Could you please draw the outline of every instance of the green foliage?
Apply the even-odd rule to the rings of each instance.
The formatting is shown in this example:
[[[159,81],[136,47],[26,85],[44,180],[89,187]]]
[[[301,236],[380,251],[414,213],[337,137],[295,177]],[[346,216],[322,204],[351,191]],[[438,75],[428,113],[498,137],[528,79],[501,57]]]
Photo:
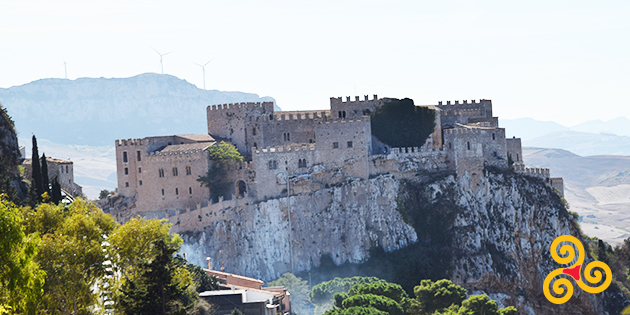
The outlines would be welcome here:
[[[165,220],[148,219],[137,217],[120,226],[110,235],[109,240],[113,254],[112,261],[122,272],[124,277],[134,278],[137,274],[137,267],[141,262],[150,260],[160,254],[153,244],[160,239],[170,247],[179,248],[183,241],[177,234],[169,235],[171,225]]]
[[[351,296],[349,298],[345,299],[342,303],[343,308],[346,309],[353,307],[371,307],[381,311],[387,312],[388,314],[395,315],[402,315],[404,312],[400,304],[393,300],[387,297],[379,295],[371,294],[361,294],[357,295]]]
[[[335,293],[333,297],[333,306],[340,309],[343,308],[342,302],[349,297],[348,293],[344,292],[338,292],[340,293]]]
[[[0,314],[6,313],[21,314],[35,314],[37,306],[41,300],[45,274],[39,269],[39,265],[34,260],[40,240],[36,234],[25,235],[22,218],[17,207],[6,199],[6,195],[0,195],[0,263],[0,308]]]
[[[335,278],[332,280],[323,282],[319,284],[314,286],[309,294],[309,298],[312,303],[317,304],[331,303],[334,294],[340,292],[346,292],[353,286],[357,284],[375,282],[383,282],[384,280],[373,277],[360,277],[356,277],[344,278]]]
[[[177,266],[185,268],[191,276],[194,286],[195,291],[200,293],[202,292],[209,291],[218,290],[217,278],[209,276],[202,268],[196,265],[188,263],[186,260],[179,256],[175,256],[174,260]]]
[[[57,177],[54,177],[52,183],[51,196],[53,204],[60,204],[58,203],[62,201],[62,196],[60,184]]]
[[[168,244],[161,238],[152,243],[157,255],[152,260],[141,262],[138,267],[140,276],[134,279],[127,278],[120,290],[123,294],[119,296],[118,305],[122,313],[129,315],[143,314],[150,315],[181,315],[186,314],[186,311],[192,309],[196,301],[187,296],[187,289],[192,281],[186,281],[186,277],[178,277],[178,273],[187,273],[186,269],[178,268],[172,256],[178,249]]]
[[[510,153],[508,153],[508,166],[511,167],[514,163],[514,162]]]
[[[36,259],[42,270],[46,272],[43,300],[40,309],[46,313],[54,312],[72,314],[83,314],[89,312],[97,303],[97,294],[93,292],[93,288],[105,274],[101,263],[106,259],[101,244],[105,238],[117,225],[113,217],[104,213],[93,204],[77,199],[67,208],[62,205],[42,204],[34,211],[24,211],[26,232],[39,234],[42,240]]]
[[[238,162],[242,162],[243,158],[234,145],[221,141],[221,142],[208,148],[209,156],[211,161],[211,165],[205,176],[199,176],[197,180],[201,185],[209,188],[211,195],[214,200],[217,200],[219,196],[224,196],[228,193],[231,186],[229,182],[226,179],[228,167]]]
[[[50,187],[50,182],[48,174],[48,163],[45,154],[44,152],[41,158],[41,171],[42,179],[43,191],[48,193],[49,195],[51,194]]]
[[[107,196],[108,196],[110,192],[108,190],[104,189],[105,190],[101,190],[99,194],[99,200],[101,200],[105,198],[107,198]]]
[[[302,280],[301,278],[297,277],[291,273],[286,273],[276,280],[272,281],[267,284],[269,286],[282,286],[287,289],[290,294],[291,308],[298,314],[305,314],[312,313],[312,306],[308,299],[309,288],[306,280]]]
[[[395,99],[391,99],[376,109],[371,118],[371,124],[372,134],[378,138],[381,142],[393,147],[405,147],[422,146],[433,131],[435,126],[435,111],[426,107],[415,106],[413,100],[406,98],[401,100]]]
[[[231,313],[231,315],[243,315],[245,314],[238,309],[239,308],[234,308]]]
[[[415,301],[411,303],[412,307],[410,314],[422,314],[429,313],[446,308],[453,304],[459,305],[466,297],[466,290],[452,283],[450,280],[443,279],[435,282],[428,280],[422,280],[420,284],[414,288]]]
[[[487,295],[483,294],[484,295],[475,295],[471,296],[466,300],[462,302],[462,306],[459,308],[458,315],[515,315],[518,311],[513,307],[507,307],[503,309],[499,309],[497,304],[495,300],[490,300]]]
[[[42,200],[40,196],[44,193],[43,180],[38,152],[37,140],[34,134],[32,137],[32,156],[31,160],[32,164],[32,176],[31,185],[34,186],[34,190],[36,203],[41,203]]]
[[[392,283],[386,282],[373,282],[371,283],[366,283],[354,285],[348,292],[348,295],[351,296],[363,294],[372,294],[387,297],[399,303],[403,302],[404,299],[409,297],[399,284]]]

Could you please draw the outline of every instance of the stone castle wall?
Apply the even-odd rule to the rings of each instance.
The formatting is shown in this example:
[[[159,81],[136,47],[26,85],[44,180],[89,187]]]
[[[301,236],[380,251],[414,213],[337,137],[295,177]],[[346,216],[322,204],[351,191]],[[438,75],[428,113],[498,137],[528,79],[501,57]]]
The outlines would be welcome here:
[[[207,107],[208,134],[222,138],[231,139],[233,144],[237,147],[240,152],[250,152],[252,146],[255,141],[248,139],[248,129],[255,127],[249,121],[249,117],[260,117],[273,115],[273,102],[264,102],[262,103],[244,103],[236,104],[214,105]]]
[[[523,158],[522,151],[521,140],[522,139],[513,137],[514,138],[510,138],[506,139],[506,147],[508,156],[510,156],[512,160],[515,164],[523,164]]]
[[[374,95],[372,100],[368,100],[368,95],[365,95],[362,102],[357,95],[353,101],[348,95],[345,101],[343,101],[342,97],[330,98],[330,105],[331,107],[330,114],[333,119],[356,119],[372,114],[381,103],[379,100],[377,95]]]
[[[60,185],[60,187],[70,193],[74,197],[80,196],[82,193],[82,187],[74,182],[74,171],[73,169],[74,165],[72,161],[47,157],[48,177],[51,185],[54,178],[56,177]],[[24,168],[23,178],[30,179],[32,178],[32,159],[25,159],[21,162]]]

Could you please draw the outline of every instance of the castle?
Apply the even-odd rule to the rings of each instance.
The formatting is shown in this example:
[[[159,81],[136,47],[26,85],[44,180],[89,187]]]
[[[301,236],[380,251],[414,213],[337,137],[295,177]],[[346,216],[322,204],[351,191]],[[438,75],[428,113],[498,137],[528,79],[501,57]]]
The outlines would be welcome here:
[[[275,112],[271,102],[212,105],[207,107],[208,134],[163,136],[138,139],[116,140],[117,179],[119,195],[136,198],[134,213],[157,218],[177,215],[212,205],[209,188],[201,187],[197,179],[206,174],[211,164],[208,148],[222,141],[233,143],[244,158],[243,162],[229,166],[227,178],[231,185],[231,193],[220,199],[220,203],[243,200],[253,202],[294,194],[307,193],[355,179],[365,179],[383,174],[391,174],[398,178],[412,177],[419,171],[452,170],[459,176],[470,176],[473,181],[482,176],[486,166],[508,167],[509,161],[516,171],[541,178],[549,185],[563,192],[562,178],[550,178],[549,169],[526,168],[523,163],[520,138],[505,138],[505,129],[499,127],[498,118],[492,115],[492,102],[487,100],[440,103],[426,106],[435,111],[435,128],[422,147],[389,148],[372,135],[369,115],[390,99],[379,99],[375,94],[371,100],[366,94],[363,100],[346,98],[330,98],[330,110],[312,111],[287,111]]]

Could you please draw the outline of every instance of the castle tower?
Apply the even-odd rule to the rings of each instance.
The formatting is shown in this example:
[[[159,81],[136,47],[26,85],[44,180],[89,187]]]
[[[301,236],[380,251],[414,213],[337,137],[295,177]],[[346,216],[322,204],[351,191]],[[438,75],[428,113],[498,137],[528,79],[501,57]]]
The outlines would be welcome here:
[[[264,146],[264,143],[257,143],[255,139],[262,139],[262,131],[255,126],[256,122],[264,118],[269,119],[274,113],[273,102],[265,102],[261,103],[249,103],[213,105],[207,107],[207,111],[208,133],[215,138],[230,140],[237,148],[241,152],[249,152],[256,142],[256,146],[260,147]]]

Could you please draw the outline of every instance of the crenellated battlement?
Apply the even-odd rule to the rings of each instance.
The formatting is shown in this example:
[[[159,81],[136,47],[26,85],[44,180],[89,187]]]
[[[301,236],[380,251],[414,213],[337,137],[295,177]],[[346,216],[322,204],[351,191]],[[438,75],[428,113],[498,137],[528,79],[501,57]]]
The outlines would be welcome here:
[[[532,168],[526,167],[522,164],[514,164],[513,167],[516,172],[523,173],[529,175],[544,177],[548,177],[550,176],[550,172],[548,168]]]
[[[460,104],[459,100],[455,100],[453,104],[450,102],[452,101],[446,101],[446,103],[445,105],[477,105],[481,104],[482,101],[484,101],[485,100],[480,100],[478,103],[476,100],[471,100],[470,104],[467,100],[463,100],[461,104]],[[439,101],[438,104],[439,105],[444,105],[443,103],[443,101]]]
[[[258,150],[253,150],[256,154],[269,153],[274,153],[300,151],[313,151],[316,147],[316,143],[303,143],[299,144],[290,144],[279,146],[272,147],[262,148]]]
[[[442,115],[445,116],[482,116],[482,112],[481,109],[443,109],[442,111]]]
[[[246,102],[248,103],[243,102],[241,103],[232,103],[226,104],[210,105],[206,108],[209,110],[220,110],[239,109],[243,109],[262,108],[270,106],[273,108],[273,102]]]
[[[363,118],[361,119],[333,119],[325,121],[320,121],[319,124],[349,124],[363,122],[368,121],[370,120],[369,116],[363,116]]]
[[[371,101],[378,101],[378,97],[375,93],[372,100],[370,100],[368,95],[364,95],[364,100],[360,100],[360,96],[355,96],[355,97],[354,101],[353,99],[352,101],[350,96],[346,96],[346,100],[344,101],[342,97],[332,97],[330,98],[331,102],[331,104],[336,103],[334,104],[345,103],[359,103]]]
[[[144,145],[144,139],[124,139],[120,140],[115,140],[116,146],[129,146]]]
[[[454,128],[452,129],[444,129],[444,134],[465,134],[469,133],[471,134],[478,133],[482,133],[480,132],[484,129],[476,128]]]
[[[280,112],[276,113],[271,116],[263,116],[263,121],[272,120],[286,121],[293,120],[318,120],[325,119],[330,113],[330,111],[320,111],[318,112]]]
[[[177,161],[180,160],[196,160],[207,159],[207,151],[202,149],[191,149],[187,150],[182,150],[163,152],[158,151],[152,152],[146,155],[146,160],[149,162]]]

